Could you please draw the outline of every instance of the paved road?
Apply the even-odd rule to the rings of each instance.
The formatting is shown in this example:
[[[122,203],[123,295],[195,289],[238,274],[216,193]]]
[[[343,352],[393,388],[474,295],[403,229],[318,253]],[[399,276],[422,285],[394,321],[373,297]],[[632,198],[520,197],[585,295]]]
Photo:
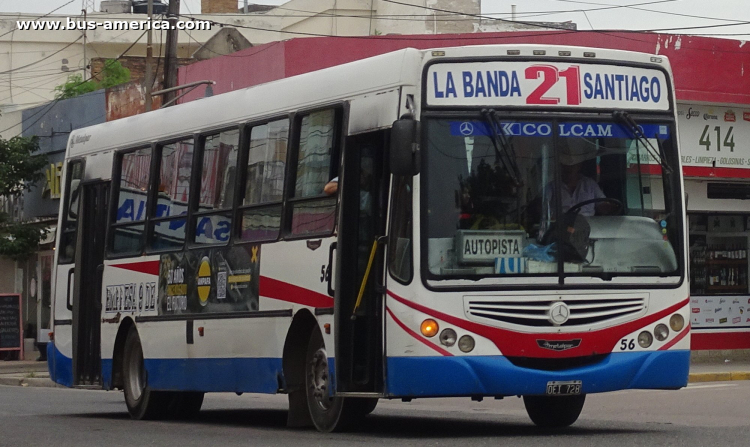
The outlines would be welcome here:
[[[208,396],[199,420],[189,422],[147,422],[130,420],[125,410],[121,393],[59,389],[0,387],[0,446],[79,447],[83,445],[102,445],[108,447],[156,446],[203,447],[221,446],[310,445],[400,445],[521,446],[581,446],[604,447],[645,446],[750,446],[750,381],[696,384],[679,391],[632,391],[589,396],[581,418],[572,428],[556,433],[540,432],[528,420],[521,400],[516,398],[472,402],[468,399],[416,400],[410,403],[383,401],[356,433],[326,435],[310,430],[289,429],[285,427],[286,403],[284,396],[216,394]]]

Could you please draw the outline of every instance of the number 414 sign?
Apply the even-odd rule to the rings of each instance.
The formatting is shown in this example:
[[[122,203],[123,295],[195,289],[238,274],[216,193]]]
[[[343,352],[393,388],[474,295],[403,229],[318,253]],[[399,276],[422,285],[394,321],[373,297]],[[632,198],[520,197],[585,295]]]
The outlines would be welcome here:
[[[454,63],[436,63],[429,67],[426,80],[427,94],[427,104],[433,106],[489,106],[576,107],[613,109],[617,108],[655,110],[669,110],[668,82],[662,70],[598,64],[572,64],[494,61],[488,62]]]

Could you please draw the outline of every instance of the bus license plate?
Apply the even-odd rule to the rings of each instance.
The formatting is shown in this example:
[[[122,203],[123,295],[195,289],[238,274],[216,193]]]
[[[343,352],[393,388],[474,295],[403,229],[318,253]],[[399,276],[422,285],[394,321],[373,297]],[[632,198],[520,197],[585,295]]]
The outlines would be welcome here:
[[[581,394],[582,385],[582,381],[551,381],[547,383],[546,395],[557,395],[561,396],[570,395],[577,395]]]

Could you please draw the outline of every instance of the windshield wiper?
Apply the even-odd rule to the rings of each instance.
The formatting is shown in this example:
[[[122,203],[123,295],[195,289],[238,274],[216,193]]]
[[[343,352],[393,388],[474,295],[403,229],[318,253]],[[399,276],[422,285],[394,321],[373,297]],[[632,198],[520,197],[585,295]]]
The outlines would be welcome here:
[[[496,155],[496,159],[500,161],[502,168],[515,184],[515,186],[521,186],[520,176],[521,177],[519,169],[516,163],[516,156],[514,148],[512,144],[508,142],[507,138],[501,126],[498,118],[494,109],[482,109],[481,113],[484,118],[485,122],[491,130],[490,137],[494,147]]]
[[[650,142],[648,138],[643,132],[637,123],[627,112],[621,111],[614,111],[612,115],[615,120],[620,122],[625,128],[629,130],[636,140],[644,146],[651,157],[660,164],[664,172],[671,174],[672,170],[666,161],[662,145],[657,136],[656,138],[658,146],[657,150]],[[637,154],[639,160],[640,162],[640,156]]]

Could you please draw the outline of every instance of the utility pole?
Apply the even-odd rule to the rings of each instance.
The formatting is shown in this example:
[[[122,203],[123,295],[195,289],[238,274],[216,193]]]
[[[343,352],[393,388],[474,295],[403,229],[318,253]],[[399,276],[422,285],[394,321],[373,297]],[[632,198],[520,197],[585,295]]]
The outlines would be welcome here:
[[[86,50],[87,42],[87,35],[86,31],[87,27],[86,25],[87,17],[87,9],[82,10],[84,20],[83,37],[83,59],[84,65],[83,69],[84,69],[82,79],[88,79],[87,74],[87,68],[88,66]]]
[[[170,24],[170,28],[167,33],[164,68],[164,90],[177,86],[177,61],[178,31],[176,26],[179,16],[180,4],[180,0],[170,0],[168,8],[168,19]],[[163,104],[169,103],[174,97],[175,93],[170,91],[163,96]]]
[[[146,61],[145,74],[145,109],[147,112],[152,110],[152,93],[153,79],[154,75],[152,69],[152,57],[153,59],[152,38],[153,12],[153,0],[148,0],[147,9],[149,24],[147,35]]]

